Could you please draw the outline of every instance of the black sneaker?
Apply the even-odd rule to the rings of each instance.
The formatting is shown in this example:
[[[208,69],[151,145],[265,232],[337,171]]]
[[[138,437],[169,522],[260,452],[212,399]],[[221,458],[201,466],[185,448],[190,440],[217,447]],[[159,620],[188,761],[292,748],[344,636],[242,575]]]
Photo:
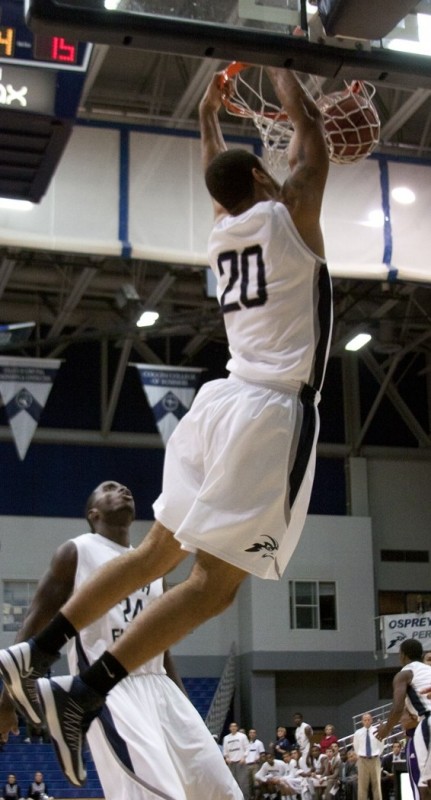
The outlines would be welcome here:
[[[24,716],[33,724],[37,726],[42,723],[42,716],[36,686],[36,680],[45,675],[54,661],[58,659],[58,655],[52,656],[41,651],[31,638],[29,642],[25,642],[14,645],[7,649],[0,651],[0,674],[10,696],[20,713]]]
[[[44,718],[57,754],[58,759],[64,773],[71,783],[77,786],[84,785],[87,775],[83,757],[83,750],[85,743],[85,735],[93,719],[98,716],[104,704],[105,698],[85,684],[79,676],[64,676],[53,679],[42,678],[37,681],[37,689]]]

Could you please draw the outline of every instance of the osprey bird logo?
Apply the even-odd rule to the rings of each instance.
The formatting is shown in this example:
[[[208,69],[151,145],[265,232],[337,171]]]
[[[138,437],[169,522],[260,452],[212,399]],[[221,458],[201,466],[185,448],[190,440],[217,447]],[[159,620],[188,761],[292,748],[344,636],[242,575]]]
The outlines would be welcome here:
[[[279,549],[279,543],[272,537],[268,535],[264,535],[261,537],[265,540],[262,542],[255,542],[252,547],[246,548],[245,552],[256,552],[265,551],[262,555],[263,558],[271,558],[275,560],[273,553]]]
[[[405,633],[400,633],[391,640],[387,647],[387,651],[394,647],[397,643],[400,643],[407,638]]]

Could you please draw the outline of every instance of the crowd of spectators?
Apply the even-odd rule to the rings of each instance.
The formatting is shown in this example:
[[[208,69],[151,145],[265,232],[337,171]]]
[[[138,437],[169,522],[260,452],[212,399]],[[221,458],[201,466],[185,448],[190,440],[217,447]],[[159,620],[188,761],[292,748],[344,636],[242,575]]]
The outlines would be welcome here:
[[[365,749],[363,730],[367,730],[363,720],[363,726],[348,747],[339,742],[333,724],[327,724],[320,735],[315,734],[310,726],[304,722],[302,715],[297,714],[293,717],[295,727],[289,739],[288,728],[281,725],[277,727],[274,739],[266,748],[255,728],[245,731],[235,723],[231,723],[228,734],[223,737],[221,747],[225,760],[242,790],[245,800],[286,800],[291,797],[295,800],[360,800],[363,793],[374,800],[394,800],[394,762],[405,759],[403,742],[395,741],[390,752],[383,756],[381,749],[370,757]],[[377,783],[372,780],[374,773],[378,776]]]
[[[54,800],[49,794],[49,790],[47,784],[45,783],[42,771],[36,771],[32,781],[30,782],[26,794],[22,791],[20,786],[14,773],[9,773],[7,780],[1,790],[1,795],[0,800],[32,800]]]

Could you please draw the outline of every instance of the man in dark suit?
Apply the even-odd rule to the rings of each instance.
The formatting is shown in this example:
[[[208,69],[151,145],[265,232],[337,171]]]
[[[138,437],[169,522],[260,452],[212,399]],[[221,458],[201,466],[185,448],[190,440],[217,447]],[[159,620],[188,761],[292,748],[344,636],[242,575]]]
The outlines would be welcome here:
[[[358,794],[358,780],[357,757],[355,750],[351,749],[347,751],[347,758],[344,766],[342,784],[344,800],[357,800]]]
[[[390,800],[391,795],[394,795],[394,773],[393,764],[394,762],[403,760],[401,753],[401,743],[396,740],[393,744],[392,751],[384,756],[383,756],[381,761],[382,765],[381,780],[382,796],[382,800]]]

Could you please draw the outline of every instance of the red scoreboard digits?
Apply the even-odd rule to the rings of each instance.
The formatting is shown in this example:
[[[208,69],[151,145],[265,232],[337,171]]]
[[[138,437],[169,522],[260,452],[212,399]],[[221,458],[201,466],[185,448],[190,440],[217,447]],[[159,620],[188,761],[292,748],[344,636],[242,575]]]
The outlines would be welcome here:
[[[77,60],[77,43],[68,41],[63,36],[51,36],[35,34],[33,44],[33,53],[35,58],[40,60],[66,64],[76,64]]]
[[[62,37],[52,37],[52,57],[54,61],[57,61],[69,63],[76,63],[77,48],[75,43],[69,43]]]

